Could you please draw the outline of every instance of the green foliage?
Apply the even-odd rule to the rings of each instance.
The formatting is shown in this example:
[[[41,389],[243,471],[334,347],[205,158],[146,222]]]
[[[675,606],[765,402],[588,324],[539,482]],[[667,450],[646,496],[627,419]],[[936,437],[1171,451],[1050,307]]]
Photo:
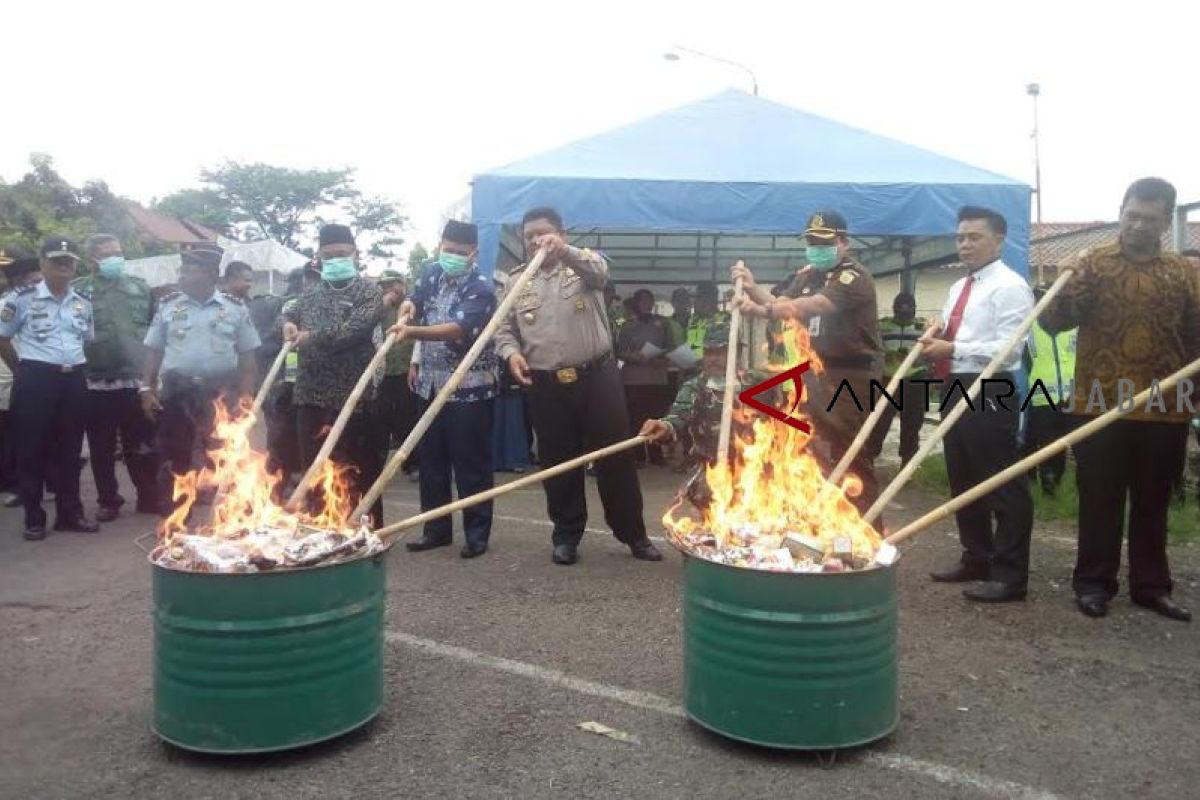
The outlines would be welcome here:
[[[0,245],[17,246],[35,254],[43,239],[53,236],[61,236],[81,243],[89,235],[100,232],[109,233],[119,238],[128,257],[135,258],[148,254],[139,240],[133,222],[121,201],[103,181],[89,181],[79,188],[73,187],[56,172],[51,156],[34,153],[30,158],[30,171],[13,184],[0,184]]]
[[[215,189],[204,189],[185,189],[174,193],[152,203],[153,210],[167,215],[197,223],[224,235],[235,235],[233,213],[224,199]]]
[[[420,275],[422,266],[430,259],[429,254],[421,243],[417,242],[413,246],[410,251],[408,257],[408,274],[414,279]]]

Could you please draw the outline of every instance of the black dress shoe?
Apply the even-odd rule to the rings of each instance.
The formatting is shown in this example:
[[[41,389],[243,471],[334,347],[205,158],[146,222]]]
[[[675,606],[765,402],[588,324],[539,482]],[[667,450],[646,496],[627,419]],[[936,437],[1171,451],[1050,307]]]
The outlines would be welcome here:
[[[1108,601],[1105,597],[1097,595],[1090,595],[1076,597],[1076,604],[1079,610],[1086,616],[1093,618],[1102,618],[1106,616],[1108,612]]]
[[[406,543],[406,549],[411,552],[419,552],[441,547],[450,546],[452,539],[439,540],[430,538],[426,536],[422,536],[421,538],[411,542]]]
[[[40,525],[31,525],[26,527],[23,536],[24,539],[28,541],[35,541],[44,540],[46,537],[46,529],[44,524]]]
[[[948,568],[930,573],[930,578],[936,582],[958,583],[988,580],[988,568],[984,565],[960,563]]]
[[[91,534],[96,533],[101,529],[98,523],[81,516],[74,519],[62,521],[55,521],[54,530],[60,532],[70,532]]]
[[[469,559],[477,557],[483,554],[487,551],[487,544],[471,544],[469,543],[464,545],[460,551],[460,557],[464,559]]]
[[[1027,591],[1025,587],[1008,584],[998,581],[985,581],[980,586],[964,590],[964,596],[973,601],[985,603],[997,603],[1021,601],[1026,598]]]
[[[577,546],[566,544],[554,545],[552,560],[555,564],[564,565],[571,565],[576,563],[578,559]]]
[[[113,505],[109,506],[100,506],[97,511],[96,518],[96,522],[110,522],[114,520],[119,516],[120,510],[120,505]]]
[[[1134,598],[1133,602],[1137,605],[1151,610],[1167,618],[1179,621],[1191,621],[1192,615],[1190,611],[1178,605],[1166,594],[1149,598]]]
[[[655,562],[662,561],[663,557],[660,551],[647,539],[630,545],[631,556],[636,559]]]

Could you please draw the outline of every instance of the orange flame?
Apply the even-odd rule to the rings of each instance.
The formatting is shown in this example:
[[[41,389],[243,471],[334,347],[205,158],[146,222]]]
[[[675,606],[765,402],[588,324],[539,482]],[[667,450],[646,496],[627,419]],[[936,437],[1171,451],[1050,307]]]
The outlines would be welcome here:
[[[739,544],[770,549],[779,549],[787,533],[799,533],[821,540],[827,555],[833,554],[835,538],[850,538],[854,558],[871,561],[882,538],[849,501],[862,491],[861,479],[848,473],[839,486],[830,485],[823,475],[820,464],[809,449],[813,436],[782,423],[737,407],[733,441],[734,451],[725,463],[718,462],[706,468],[706,476],[712,496],[711,503],[696,516],[681,514],[682,498],[666,511],[661,523],[684,548],[686,535],[704,530],[716,537],[719,548]],[[786,369],[808,360],[814,373],[824,369],[812,348],[806,327],[791,324],[785,332],[789,355],[798,360],[775,368]],[[776,406],[782,410],[796,409],[803,390],[789,382]]]
[[[207,453],[208,465],[175,477],[173,497],[178,505],[159,527],[159,541],[167,544],[175,534],[187,532],[227,539],[239,539],[248,532],[268,528],[297,530],[301,525],[339,531],[351,528],[349,518],[354,506],[350,492],[349,469],[327,460],[309,495],[320,499],[320,509],[313,513],[291,513],[275,502],[285,476],[268,470],[267,455],[251,447],[250,433],[258,418],[249,412],[250,403],[246,401],[232,414],[221,401],[215,402],[214,445]],[[188,524],[188,518],[201,492],[216,489],[210,521],[204,525]]]

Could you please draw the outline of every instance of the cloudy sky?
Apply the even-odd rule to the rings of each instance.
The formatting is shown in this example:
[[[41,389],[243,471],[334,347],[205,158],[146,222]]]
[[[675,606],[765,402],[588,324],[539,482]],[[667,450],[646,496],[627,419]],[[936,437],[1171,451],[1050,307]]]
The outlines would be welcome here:
[[[1102,10],[1087,2],[853,2],[819,3],[589,2],[259,2],[149,3],[111,0],[105,3],[10,3],[3,12],[7,122],[0,140],[0,176],[19,178],[30,152],[49,152],[70,181],[103,178],[119,193],[144,201],[195,184],[199,168],[228,159],[303,167],[353,166],[364,188],[402,200],[414,221],[410,239],[431,243],[442,210],[466,193],[471,175],[733,86],[749,89],[749,80],[737,70],[693,58],[668,63],[661,55],[676,43],[744,62],[754,69],[765,97],[918,145],[1033,183],[1031,102],[1023,87],[1040,82],[1044,210],[1046,221],[1111,219],[1130,179],[1156,173],[1176,182],[1182,201],[1200,200],[1200,118],[1194,93],[1200,4],[1143,1]]]

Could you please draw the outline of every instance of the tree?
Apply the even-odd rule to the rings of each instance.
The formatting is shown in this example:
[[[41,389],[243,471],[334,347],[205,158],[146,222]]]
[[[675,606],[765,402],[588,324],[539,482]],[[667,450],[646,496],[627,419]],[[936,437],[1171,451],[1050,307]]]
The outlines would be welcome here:
[[[157,211],[177,218],[192,221],[227,236],[237,236],[234,228],[233,211],[223,197],[215,189],[206,188],[202,189],[187,189],[176,192],[152,203],[152,208]]]
[[[215,168],[202,170],[200,176],[205,188],[183,190],[163,198],[156,207],[178,216],[213,226],[240,239],[269,238],[296,250],[310,253],[316,226],[336,219],[345,220],[366,245],[359,248],[367,255],[386,258],[394,256],[394,251],[403,241],[399,234],[408,224],[399,204],[385,198],[365,196],[355,185],[352,168],[299,170],[256,162],[247,164],[229,161]]]
[[[421,243],[417,242],[413,246],[410,251],[408,257],[408,264],[409,276],[414,280],[420,276],[422,267],[429,259],[429,254]]]
[[[127,256],[134,257],[151,254],[139,239],[133,221],[120,198],[114,195],[104,181],[89,181],[80,188],[73,187],[58,174],[49,155],[33,154],[30,158],[30,171],[14,184],[0,184],[0,246],[17,246],[34,253],[46,237],[59,236],[81,242],[89,235],[100,232],[112,234],[120,239]]]

